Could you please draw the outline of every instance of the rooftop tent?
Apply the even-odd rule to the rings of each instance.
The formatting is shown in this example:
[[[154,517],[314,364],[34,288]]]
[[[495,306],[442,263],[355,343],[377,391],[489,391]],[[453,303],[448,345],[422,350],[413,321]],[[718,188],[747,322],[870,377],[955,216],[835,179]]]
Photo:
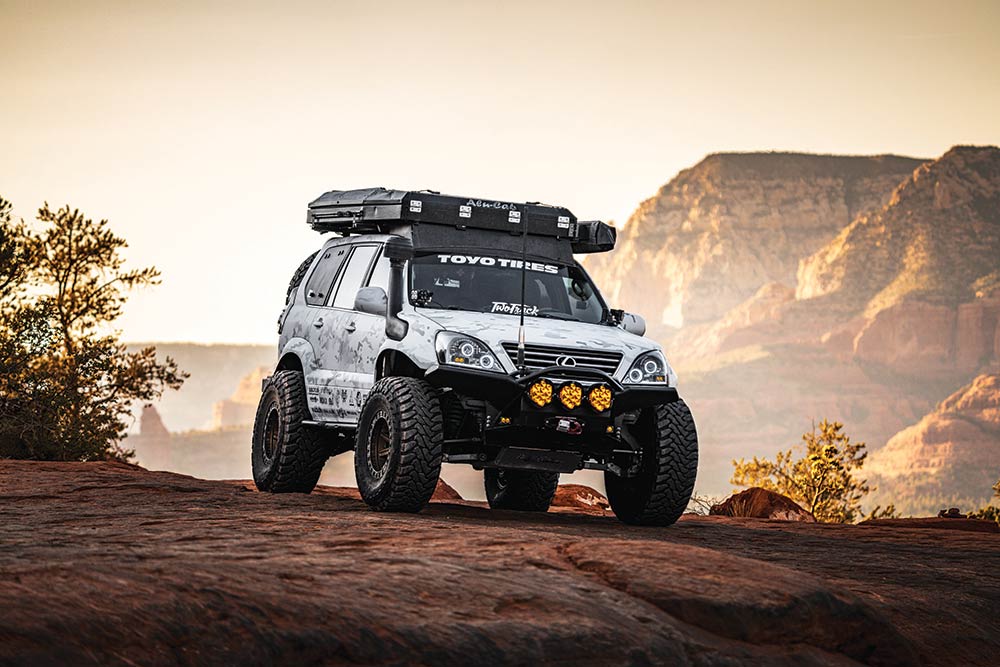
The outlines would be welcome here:
[[[327,192],[309,204],[306,222],[316,231],[337,233],[345,235],[367,233],[400,233],[402,227],[409,227],[416,249],[468,247],[520,253],[524,228],[528,231],[527,254],[569,262],[573,252],[596,252],[613,249],[614,229],[600,222],[580,223],[568,209],[536,203],[514,203],[444,195],[429,191],[404,191],[381,188],[364,189]]]

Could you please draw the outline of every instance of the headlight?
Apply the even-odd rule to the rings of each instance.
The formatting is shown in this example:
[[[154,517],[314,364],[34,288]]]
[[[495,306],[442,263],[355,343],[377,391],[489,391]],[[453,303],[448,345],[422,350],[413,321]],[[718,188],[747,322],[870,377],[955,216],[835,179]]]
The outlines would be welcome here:
[[[503,373],[503,369],[495,355],[486,344],[473,337],[448,331],[441,331],[436,338],[436,347],[439,362],[443,364],[457,365],[476,369]]]
[[[674,380],[673,371],[659,351],[653,351],[642,354],[638,357],[625,375],[624,382],[628,384],[664,384],[671,385]]]

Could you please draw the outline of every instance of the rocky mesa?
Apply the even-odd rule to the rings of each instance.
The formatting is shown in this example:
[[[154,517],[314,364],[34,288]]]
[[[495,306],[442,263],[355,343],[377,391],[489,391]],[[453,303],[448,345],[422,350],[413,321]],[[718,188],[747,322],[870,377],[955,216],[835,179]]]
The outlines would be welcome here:
[[[894,435],[884,447],[870,455],[866,468],[877,488],[873,502],[892,503],[903,513],[931,516],[944,507],[978,508],[987,504],[990,498],[990,486],[996,482],[1000,463],[1000,374],[980,375],[939,404],[936,409],[911,426]]]
[[[770,282],[794,285],[799,260],[820,249],[862,212],[887,202],[895,186],[924,161],[896,156],[854,157],[775,153],[721,153],[708,156],[698,164],[679,173],[654,196],[640,204],[624,226],[614,254],[589,258],[587,267],[601,279],[611,301],[646,315],[654,333],[716,320]]]
[[[850,435],[876,449],[935,409],[935,405],[980,374],[1000,369],[1000,149],[994,147],[956,147],[934,160],[887,157],[838,157],[779,154],[714,155],[680,174],[637,210],[623,231],[620,251],[589,265],[617,305],[647,313],[651,318],[650,334],[661,341],[680,372],[683,396],[691,403],[704,440],[700,487],[716,495],[726,492],[730,458],[771,452],[797,443],[813,421],[826,417],[844,422]],[[946,456],[960,457],[967,448],[957,447]]]

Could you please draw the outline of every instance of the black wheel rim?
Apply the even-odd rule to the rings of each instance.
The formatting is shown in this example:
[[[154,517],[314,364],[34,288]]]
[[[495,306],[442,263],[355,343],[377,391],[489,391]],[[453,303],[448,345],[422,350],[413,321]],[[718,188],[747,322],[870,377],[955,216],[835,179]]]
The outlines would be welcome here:
[[[276,405],[272,405],[269,410],[266,418],[263,437],[262,448],[265,459],[269,460],[273,460],[276,456],[280,446],[280,414]]]
[[[370,430],[367,446],[368,465],[371,472],[375,477],[381,477],[387,469],[391,453],[391,441],[389,425],[387,419],[380,414],[374,421]]]

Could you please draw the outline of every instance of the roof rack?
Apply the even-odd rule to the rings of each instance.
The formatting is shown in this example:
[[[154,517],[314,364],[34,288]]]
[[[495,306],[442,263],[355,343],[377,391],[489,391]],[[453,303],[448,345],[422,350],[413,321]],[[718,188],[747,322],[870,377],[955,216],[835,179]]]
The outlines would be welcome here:
[[[529,234],[567,240],[573,244],[573,252],[598,252],[613,249],[616,230],[600,222],[579,223],[569,209],[537,203],[516,203],[446,195],[431,191],[399,191],[379,187],[353,190],[332,190],[308,204],[307,222],[314,230],[345,235],[371,233],[390,233],[402,226],[427,224],[449,226],[459,229],[480,229],[520,235],[526,223]]]

